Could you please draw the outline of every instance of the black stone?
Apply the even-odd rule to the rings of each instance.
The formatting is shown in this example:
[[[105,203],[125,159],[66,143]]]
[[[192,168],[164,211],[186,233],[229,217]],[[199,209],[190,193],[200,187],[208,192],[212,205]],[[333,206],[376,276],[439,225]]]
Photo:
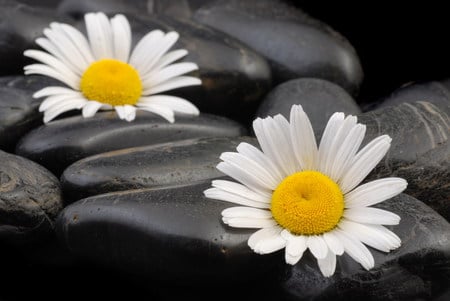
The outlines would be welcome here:
[[[149,286],[153,278],[167,282],[197,285],[201,284],[203,288],[209,283],[252,282],[273,279],[278,274],[274,271],[284,266],[282,254],[273,254],[262,256],[256,254],[247,246],[247,240],[254,229],[233,229],[221,223],[220,212],[232,204],[205,198],[202,192],[210,186],[209,181],[202,184],[154,189],[146,189],[100,195],[81,200],[65,208],[58,218],[57,225],[57,234],[63,244],[74,254],[122,271],[142,275],[148,279]]]
[[[198,76],[202,81],[202,86],[185,87],[166,92],[169,94],[184,97],[193,103],[203,112],[226,116],[244,123],[253,117],[254,112],[262,97],[267,93],[271,86],[271,70],[265,59],[247,46],[223,33],[203,25],[187,20],[176,20],[166,16],[155,16],[135,15],[129,17],[134,35],[133,40],[137,41],[145,34],[154,29],[160,29],[166,31],[176,30],[181,37],[171,49],[186,49],[190,53],[180,61],[196,62],[199,67],[198,71],[192,72],[192,76]]]
[[[227,151],[236,151],[236,147],[241,141],[257,144],[256,139],[248,137],[226,138],[223,138],[204,138],[167,143],[162,145],[138,147],[109,152],[85,158],[70,165],[61,176],[61,182],[65,203],[75,201],[90,196],[108,192],[144,188],[158,187],[179,184],[188,184],[215,178],[222,177],[222,173],[215,168],[220,161],[221,153]]]
[[[200,7],[194,14],[193,19],[197,21],[222,31],[238,39],[260,53],[270,61],[275,82],[280,83],[290,79],[302,77],[315,77],[329,80],[342,86],[353,95],[357,93],[363,77],[363,71],[358,57],[354,49],[345,38],[325,24],[309,16],[297,8],[282,1],[276,0],[249,0],[245,1],[233,0],[219,0]]]
[[[394,91],[391,95],[377,102],[380,104],[376,108],[381,108],[398,105],[402,103],[414,103],[418,101],[424,101],[432,103],[436,106],[445,108],[446,106],[450,106],[450,80],[447,80],[439,82],[438,81],[428,82],[412,83],[404,86]]]
[[[98,12],[100,11],[108,14],[111,13],[143,13],[147,12],[149,3],[148,5],[147,0],[135,0],[131,1],[127,0],[94,0],[96,1],[88,0],[62,0],[59,4],[57,9],[59,13],[63,14],[67,14],[73,17],[78,18],[82,16],[86,13],[93,12]]]
[[[383,177],[394,176],[402,177],[408,181],[408,186],[405,192],[421,200],[445,217],[450,221],[450,187],[449,183],[450,175],[450,105],[445,108],[441,106],[440,108],[428,102],[417,102],[415,103],[405,103],[395,106],[390,106],[358,115],[358,121],[367,126],[366,136],[363,145],[380,135],[387,134],[393,139],[389,151],[386,156],[369,175],[367,180]]]
[[[37,108],[40,105],[34,101],[29,93],[26,93],[25,91],[7,87],[0,86],[0,149],[10,152],[14,151],[17,141],[28,131],[42,123],[42,116],[38,113]]]
[[[323,129],[331,115],[336,112],[341,112],[354,115],[362,112],[353,98],[341,87],[331,82],[322,79],[306,78],[301,78],[288,81],[277,86],[267,95],[258,108],[256,115],[263,118],[269,116],[274,116],[279,113],[284,116],[289,120],[290,113],[292,105],[297,104],[301,104],[308,116],[316,133]]]
[[[337,270],[332,277],[324,278],[318,269],[317,264],[309,253],[293,269],[282,284],[286,300],[433,300],[449,291],[450,267],[450,224],[433,210],[420,201],[406,194],[402,194],[377,206],[395,213],[401,216],[400,224],[391,229],[402,239],[402,246],[396,250],[386,253],[378,251],[369,247],[375,259],[375,267],[368,272],[346,254],[337,258]]]
[[[0,0],[0,67],[0,75],[11,74],[16,74],[23,73],[23,66],[32,61],[23,56],[23,51],[30,48],[37,48],[33,41],[42,35],[43,29],[47,27],[52,21],[60,21],[67,22],[69,19],[65,17],[56,16],[54,10],[42,7],[33,7],[11,0]]]
[[[27,159],[0,151],[0,198],[0,241],[16,244],[20,244],[27,243],[38,240],[52,233],[55,219],[57,215],[62,208],[62,203],[61,194],[58,181],[51,173],[41,166]]]
[[[133,122],[127,122],[118,118],[114,111],[98,113],[93,118],[84,118],[80,116],[65,118],[53,121],[30,132],[19,141],[16,149],[16,153],[39,163],[58,175],[69,165],[85,157],[109,151],[138,146],[152,145],[180,140],[204,137],[226,137],[241,136],[246,134],[246,129],[236,122],[223,117],[205,114],[198,116],[192,116],[180,115],[176,116],[176,122],[172,124],[168,122],[161,117],[148,112],[138,111],[136,118]]]

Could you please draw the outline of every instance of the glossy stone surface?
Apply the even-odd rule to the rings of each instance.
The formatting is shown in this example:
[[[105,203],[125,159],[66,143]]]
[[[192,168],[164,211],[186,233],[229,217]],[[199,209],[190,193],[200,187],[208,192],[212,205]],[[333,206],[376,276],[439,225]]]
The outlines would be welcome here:
[[[269,60],[276,84],[290,79],[302,77],[315,77],[329,80],[340,85],[352,94],[356,94],[363,77],[363,71],[358,57],[354,49],[347,40],[338,33],[318,20],[312,18],[297,8],[279,0],[219,0],[200,7],[194,14],[192,18],[197,21],[222,31],[243,42],[260,53]]]
[[[408,186],[405,192],[424,202],[450,220],[450,187],[449,183],[450,175],[450,106],[439,108],[428,102],[417,102],[415,103],[405,103],[392,107],[388,107],[358,115],[358,121],[367,126],[366,136],[363,145],[379,135],[388,134],[392,139],[391,147],[386,156],[370,174],[368,179],[374,179],[382,177],[395,176],[405,178],[408,182]]]
[[[220,161],[221,152],[235,151],[238,144],[243,141],[256,144],[256,139],[248,137],[239,137],[231,138],[225,137],[223,138],[204,138],[174,142],[153,146],[146,146],[119,150],[88,157],[76,162],[68,167],[61,176],[61,183],[66,203],[90,196],[109,192],[142,188],[147,188],[194,183],[224,176],[215,167]]]
[[[34,41],[37,37],[41,36],[43,29],[49,25],[53,21],[62,21],[66,22],[71,19],[64,17],[56,16],[54,10],[41,7],[34,7],[11,0],[0,0],[0,63],[1,61],[0,75],[11,74],[18,74],[23,73],[22,67],[31,61],[23,57],[23,51],[29,48],[36,48]]]
[[[279,114],[283,115],[289,120],[290,112],[292,105],[297,104],[301,105],[311,121],[313,128],[316,132],[322,131],[332,113],[339,112],[355,115],[361,112],[360,108],[352,97],[341,87],[331,82],[322,79],[306,78],[300,78],[285,82],[275,87],[264,99],[258,108],[256,115],[262,118]]]
[[[16,244],[27,243],[41,239],[50,234],[53,230],[54,221],[57,215],[62,208],[62,202],[60,189],[58,180],[47,170],[33,162],[21,157],[0,151],[0,194],[0,241]]]
[[[62,0],[57,6],[58,12],[62,14],[67,14],[77,18],[88,12],[94,12],[101,11],[107,14],[112,13],[123,13],[127,14],[132,13],[144,13],[147,11],[148,1],[146,0],[97,0],[94,1],[90,0]]]
[[[229,117],[244,122],[252,118],[252,114],[262,97],[271,88],[271,71],[267,62],[263,57],[247,46],[223,33],[189,20],[176,20],[166,16],[155,16],[135,15],[129,18],[134,35],[135,42],[146,33],[157,28],[165,31],[176,30],[180,35],[180,39],[171,49],[185,49],[189,51],[188,55],[179,61],[195,62],[199,66],[199,70],[191,74],[199,77],[202,81],[202,85],[182,88],[164,93],[184,97],[199,107],[200,111]]]
[[[445,80],[440,82],[436,81],[429,82],[415,83],[410,84],[402,87],[396,90],[390,95],[384,99],[380,100],[380,103],[377,108],[392,106],[398,105],[402,103],[414,103],[418,101],[424,101],[432,103],[436,106],[445,108],[446,106],[450,106],[450,80]]]
[[[370,248],[375,260],[375,267],[368,272],[346,254],[337,258],[337,271],[332,277],[324,278],[318,269],[317,264],[310,254],[294,267],[282,284],[286,300],[343,300],[356,299],[379,300],[432,300],[449,290],[448,283],[450,276],[450,224],[433,210],[420,201],[405,194],[402,194],[377,206],[395,213],[401,216],[400,224],[391,228],[402,239],[402,246],[396,250],[386,254]]]
[[[78,116],[56,120],[32,131],[22,138],[16,149],[16,153],[39,163],[58,175],[69,165],[85,157],[109,151],[138,146],[151,145],[173,141],[203,137],[229,137],[245,135],[246,129],[236,122],[223,117],[205,114],[196,117],[181,115],[176,116],[176,122],[172,124],[168,122],[161,117],[154,114],[142,111],[138,111],[136,119],[132,122],[127,122],[118,118],[114,111],[98,113],[93,118],[85,118]]]
[[[57,233],[61,241],[72,253],[121,270],[141,275],[150,279],[155,278],[176,283],[197,284],[218,283],[222,281],[229,283],[273,279],[277,274],[273,269],[283,267],[281,253],[262,256],[255,254],[247,245],[248,238],[253,231],[249,229],[232,229],[224,225],[220,219],[220,212],[232,204],[204,198],[203,191],[211,185],[207,183],[169,188],[137,190],[133,191],[112,193],[91,197],[77,202],[65,208],[57,222]]]
[[[14,151],[17,141],[30,130],[42,123],[42,116],[37,110],[39,103],[34,100],[29,93],[23,90],[0,85],[0,149],[11,152]]]

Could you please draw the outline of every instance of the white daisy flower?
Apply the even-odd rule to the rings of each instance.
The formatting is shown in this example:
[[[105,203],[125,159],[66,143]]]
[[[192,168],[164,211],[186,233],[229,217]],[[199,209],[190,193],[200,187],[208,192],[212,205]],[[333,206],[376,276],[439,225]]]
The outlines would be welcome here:
[[[313,254],[323,275],[328,277],[334,274],[336,265],[336,255],[342,255],[345,251],[356,261],[368,270],[374,266],[374,258],[365,244],[381,251],[388,252],[399,247],[401,243],[400,238],[382,225],[397,225],[400,220],[399,216],[391,212],[370,206],[386,200],[402,192],[408,183],[402,178],[383,178],[358,186],[384,156],[390,147],[391,138],[386,135],[378,137],[358,151],[365,134],[365,126],[357,123],[357,118],[353,116],[344,117],[344,113],[336,113],[330,118],[318,148],[310,121],[301,106],[292,106],[289,123],[282,115],[254,120],[253,127],[262,151],[247,143],[241,143],[237,148],[237,152],[225,152],[220,157],[222,161],[216,168],[241,183],[224,180],[214,180],[211,188],[205,191],[206,197],[243,205],[222,210],[222,219],[224,223],[236,228],[260,228],[248,239],[248,244],[256,253],[263,254],[271,253],[285,248],[285,261],[293,265],[297,263],[307,248]]]
[[[47,123],[62,113],[75,109],[81,109],[83,117],[92,117],[100,109],[115,109],[120,119],[131,121],[135,119],[136,109],[146,110],[162,116],[170,122],[174,122],[174,111],[197,116],[200,112],[193,104],[186,100],[178,97],[158,94],[176,88],[201,84],[201,79],[183,75],[199,68],[192,62],[173,63],[188,54],[184,48],[167,52],[179,38],[179,34],[175,32],[164,33],[160,30],[153,30],[144,36],[131,52],[132,36],[130,26],[125,16],[119,14],[110,19],[103,13],[87,13],[85,19],[88,40],[80,31],[68,24],[52,23],[44,31],[45,38],[37,38],[36,43],[48,52],[33,50],[25,50],[24,55],[43,63],[24,66],[25,74],[39,74],[55,78],[69,87],[47,87],[33,94],[35,98],[46,97],[39,107],[39,111],[44,113],[44,122]]]

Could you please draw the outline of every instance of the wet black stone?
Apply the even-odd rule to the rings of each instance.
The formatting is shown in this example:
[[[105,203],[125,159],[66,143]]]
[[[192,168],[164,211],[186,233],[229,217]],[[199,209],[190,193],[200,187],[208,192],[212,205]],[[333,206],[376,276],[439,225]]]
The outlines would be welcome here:
[[[32,99],[30,93],[26,93],[25,91],[7,87],[0,86],[0,149],[11,152],[15,147],[18,140],[26,133],[33,128],[41,124],[42,117],[37,110],[39,104]]]
[[[203,197],[203,191],[211,186],[209,180],[207,183],[158,189],[146,189],[100,195],[81,200],[65,208],[59,217],[57,223],[57,233],[60,240],[72,253],[126,272],[143,275],[151,283],[150,279],[155,278],[172,283],[199,284],[203,287],[209,283],[253,282],[259,280],[272,279],[276,276],[275,269],[284,268],[282,254],[274,254],[261,256],[254,253],[247,245],[248,236],[255,231],[251,229],[233,229],[221,223],[220,212],[232,204]]]
[[[0,241],[16,244],[27,243],[38,240],[52,233],[55,219],[57,215],[62,208],[62,203],[61,194],[58,181],[51,173],[41,166],[27,159],[0,151],[0,198]]]
[[[176,30],[181,37],[171,49],[185,49],[189,51],[188,55],[179,61],[195,62],[199,67],[198,71],[192,72],[192,76],[198,76],[202,81],[202,86],[185,87],[163,93],[183,97],[194,103],[202,112],[211,113],[228,117],[245,123],[253,117],[254,112],[262,97],[267,93],[271,86],[271,73],[269,65],[265,59],[247,46],[223,33],[203,25],[187,20],[176,20],[166,16],[155,16],[135,15],[129,17],[134,35],[133,40],[137,41],[146,33],[157,28],[166,31]]]
[[[172,142],[163,145],[147,146],[125,149],[101,154],[85,158],[70,165],[61,176],[61,183],[66,203],[90,196],[109,192],[142,188],[160,187],[169,185],[194,183],[224,176],[215,167],[220,161],[221,153],[227,151],[235,151],[238,144],[243,141],[256,144],[256,139],[248,137],[241,137],[231,138],[225,137],[223,138],[204,138]]]
[[[30,48],[37,48],[33,41],[42,35],[43,29],[51,23],[49,22],[58,21],[66,22],[71,19],[64,17],[56,16],[54,10],[48,8],[38,7],[33,7],[11,0],[0,0],[0,63],[1,61],[0,75],[11,74],[16,74],[23,73],[23,66],[32,61],[23,56],[23,51]]]
[[[408,186],[405,192],[424,202],[450,221],[450,187],[449,183],[450,175],[450,105],[438,107],[428,102],[417,102],[415,103],[405,103],[395,106],[390,106],[358,115],[358,121],[367,126],[366,136],[363,145],[379,135],[388,134],[392,139],[390,150],[386,156],[370,174],[367,180],[390,176],[398,176],[404,178],[408,181]]]
[[[398,105],[402,103],[414,103],[418,101],[424,101],[432,103],[438,107],[443,107],[450,106],[450,80],[446,80],[440,82],[436,81],[430,82],[413,83],[402,87],[393,92],[393,93],[384,99],[380,100],[377,108],[381,108]]]
[[[288,81],[277,86],[266,96],[260,105],[256,113],[257,117],[275,116],[277,114],[281,114],[289,120],[290,113],[292,105],[297,104],[301,104],[304,110],[308,115],[313,127],[316,132],[321,131],[331,115],[336,112],[341,112],[354,115],[362,112],[353,98],[341,87],[331,82],[325,80],[310,78],[302,78]]]
[[[223,117],[206,114],[202,114],[198,117],[194,116],[178,115],[175,123],[171,124],[161,117],[154,114],[138,110],[136,119],[132,122],[127,122],[118,118],[114,111],[97,113],[93,118],[85,118],[78,116],[56,120],[37,128],[26,135],[18,142],[16,153],[39,163],[58,175],[69,165],[85,157],[109,151],[138,146],[151,145],[187,139],[205,137],[229,137],[245,135],[247,130],[236,122]]]
[[[363,77],[363,71],[358,57],[354,49],[347,40],[338,33],[318,20],[312,18],[297,8],[279,0],[252,0],[248,1],[230,0],[219,0],[200,7],[194,14],[193,19],[197,21],[222,31],[238,39],[260,53],[268,59],[271,65],[275,82],[280,83],[290,79],[302,77],[315,77],[329,80],[342,86],[353,95],[357,93]]]
[[[63,14],[67,14],[74,17],[78,18],[86,13],[91,12],[96,12],[100,11],[106,13],[143,13],[147,12],[149,3],[148,5],[147,0],[135,0],[131,1],[127,0],[94,0],[96,1],[88,0],[62,0],[58,6],[58,12]]]
[[[337,258],[337,270],[332,277],[324,278],[318,269],[317,264],[309,253],[295,266],[282,285],[286,300],[410,300],[433,300],[449,291],[450,271],[450,224],[437,213],[422,202],[406,194],[402,194],[377,206],[395,213],[401,216],[400,224],[391,229],[402,239],[402,246],[396,250],[386,253],[378,251],[369,247],[375,259],[375,267],[368,272],[346,254]]]

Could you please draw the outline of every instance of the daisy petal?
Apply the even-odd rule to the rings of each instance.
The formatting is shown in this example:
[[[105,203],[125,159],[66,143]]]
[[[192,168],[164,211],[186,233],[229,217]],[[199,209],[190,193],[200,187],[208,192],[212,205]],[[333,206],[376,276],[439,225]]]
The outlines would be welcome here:
[[[268,219],[272,219],[272,215],[270,211],[254,208],[241,206],[239,207],[231,207],[226,209],[222,211],[222,216],[228,218],[238,217],[245,218],[255,218]]]
[[[366,270],[368,270],[374,267],[374,258],[370,252],[360,241],[339,229],[334,230],[334,234],[338,236],[344,246],[345,252],[356,261],[362,265]]]
[[[251,190],[245,186],[241,184],[230,181],[224,180],[213,180],[212,182],[212,186],[220,189],[234,194],[239,195],[253,201],[257,202],[266,203],[270,203],[271,199],[271,195],[262,195],[255,192]]]
[[[204,191],[204,195],[208,198],[229,202],[241,205],[253,207],[258,208],[270,208],[270,204],[268,203],[260,202],[252,200],[241,195],[235,194],[216,188],[211,188]]]
[[[268,157],[257,148],[250,144],[245,142],[241,142],[236,148],[239,153],[249,158],[251,158],[261,166],[264,166],[267,170],[276,180],[279,184],[284,179],[278,169]]]
[[[307,246],[311,252],[317,259],[321,259],[325,258],[328,252],[328,247],[325,241],[321,236],[315,235],[308,236],[308,237],[306,242]]]
[[[357,151],[362,143],[365,133],[366,129],[366,125],[357,124],[349,131],[345,138],[342,138],[343,142],[335,148],[336,152],[333,159],[331,160],[330,177],[336,182],[341,178],[343,173],[348,169],[349,165],[353,160]]]
[[[344,113],[334,113],[330,118],[325,128],[319,145],[318,154],[318,167],[317,165],[318,170],[325,172],[327,165],[327,160],[330,155],[331,146],[338,131],[344,121]]]
[[[353,221],[361,223],[375,224],[386,225],[397,225],[400,221],[400,217],[396,214],[392,213],[392,212],[381,209],[369,207],[358,207],[354,208],[345,209],[343,215],[346,218]]]
[[[201,85],[202,83],[200,79],[195,77],[185,76],[178,76],[158,85],[153,86],[143,90],[142,94],[144,95],[148,95],[155,94],[171,90],[189,86]]]
[[[113,58],[113,53],[112,34],[110,22],[104,13],[86,13],[85,18],[86,28],[90,45],[95,58],[98,60],[106,58]]]
[[[377,228],[371,226],[373,225],[366,225],[346,220],[342,220],[339,225],[339,228],[348,233],[352,235],[362,242],[374,248],[384,252],[388,252],[399,247],[401,243],[400,239],[393,233],[385,233],[385,231],[380,230]],[[386,231],[390,231],[383,227]]]
[[[306,237],[302,236],[293,235],[288,231],[285,229],[281,232],[281,236],[286,242],[285,259],[287,264],[295,265],[302,257],[304,252],[307,248],[306,241]]]
[[[279,226],[272,226],[274,227],[264,228],[258,231],[251,235],[248,241],[248,245],[258,254],[268,254],[279,250],[285,247],[286,241],[279,235],[282,230]]]
[[[180,59],[188,54],[188,51],[184,49],[179,49],[167,53],[163,56],[161,58],[151,69],[151,71],[158,70]]]
[[[221,154],[220,159],[240,169],[250,177],[253,176],[258,182],[261,186],[270,190],[275,190],[279,183],[265,168],[265,167],[250,158],[239,153],[231,152],[225,152]]]
[[[329,277],[333,275],[335,271],[336,265],[336,255],[332,252],[328,252],[325,258],[321,259],[318,259],[318,265],[320,270],[325,277]]]
[[[384,135],[373,140],[368,144],[360,151],[358,153],[350,165],[349,169],[345,172],[343,176],[339,181],[340,186],[343,193],[346,193],[350,191],[360,183],[373,169],[381,160],[385,155],[389,149],[391,140],[390,136]]]
[[[276,221],[272,219],[266,219],[268,218],[263,219],[259,218],[251,218],[231,217],[222,217],[222,221],[226,224],[232,227],[241,228],[263,228],[272,227],[276,225],[277,225]]]
[[[145,74],[142,72],[142,68],[148,56],[148,52],[154,50],[154,45],[158,45],[160,40],[164,37],[164,33],[160,30],[153,30],[145,35],[136,45],[134,49],[131,54],[129,62],[139,73],[141,77]]]
[[[88,101],[83,107],[82,111],[82,115],[84,118],[88,118],[93,117],[100,108],[101,108],[102,104],[96,101]]]
[[[64,83],[70,87],[75,90],[78,90],[78,83],[79,83],[78,79],[74,79],[66,74],[60,72],[46,65],[42,64],[31,64],[33,65],[28,65],[24,67],[25,72],[23,72],[27,75],[32,74],[37,74],[44,75],[50,77],[51,77]]]
[[[32,58],[43,63],[59,73],[64,74],[64,77],[70,78],[70,82],[76,83],[79,82],[79,76],[75,72],[62,62],[58,59],[51,55],[45,52],[37,50],[26,50],[24,53],[25,56]]]
[[[72,91],[72,93],[53,95],[52,95],[48,97],[40,104],[39,108],[39,112],[43,112],[48,110],[60,104],[60,103],[64,103],[67,100],[78,98],[83,98],[81,94],[76,92]]]
[[[333,231],[331,231],[323,234],[323,237],[329,249],[332,252],[337,255],[342,255],[344,252],[344,247],[342,243],[339,239],[334,233],[333,235]]]
[[[143,83],[142,84],[144,89],[147,89],[165,82],[171,79],[198,69],[197,64],[189,62],[179,63],[170,65],[162,69],[150,74],[147,78],[143,79]]]
[[[299,166],[304,170],[311,170],[316,168],[316,162],[318,154],[317,144],[312,127],[311,123],[308,117],[300,105],[295,105],[291,108],[290,117],[290,138],[292,142],[294,153],[297,159]]]
[[[125,110],[123,106],[115,106],[114,108],[119,118],[122,119],[122,120],[126,118]]]
[[[345,207],[348,208],[365,207],[373,205],[382,202],[395,196],[399,194],[406,189],[407,183],[404,179],[400,178],[390,177],[392,178],[385,178],[369,182],[358,187],[353,190],[345,195]]]
[[[188,101],[182,98],[173,96],[163,95],[154,95],[156,96],[142,97],[139,101],[137,105],[141,104],[152,103],[158,105],[165,106],[176,112],[192,115],[199,115],[200,113],[197,107]]]
[[[64,94],[71,94],[75,93],[81,95],[80,93],[71,89],[63,87],[56,86],[52,86],[50,87],[46,87],[38,91],[33,94],[33,98],[39,98],[49,96]]]
[[[131,31],[129,23],[127,19],[123,15],[119,14],[110,19],[113,40],[114,58],[124,62],[128,62],[130,52],[131,44]]]
[[[173,110],[165,106],[149,103],[147,104],[141,104],[139,105],[139,109],[154,113],[162,117],[171,123],[174,123],[175,119]]]
[[[93,62],[95,61],[94,56],[88,42],[86,38],[79,30],[72,26],[67,24],[60,24],[62,29],[65,33],[71,39],[73,43],[77,48],[80,53],[84,58],[85,62],[89,65]]]
[[[221,162],[215,167],[223,173],[235,179],[240,182],[259,194],[269,197],[271,196],[271,191],[269,187],[265,186],[265,184],[256,178],[250,173],[239,166],[235,164],[228,162]]]
[[[297,163],[295,158],[293,155],[292,146],[286,137],[286,132],[283,132],[284,124],[281,118],[276,121],[273,118],[269,117],[264,119],[258,118],[253,122],[253,128],[264,154],[269,157],[271,161],[275,163],[277,167],[284,176],[289,175],[295,172]]]
[[[264,228],[255,232],[249,237],[248,244],[253,250],[257,244],[266,239],[269,239],[274,236],[280,236],[280,232],[283,230],[278,226],[273,227],[265,228]]]
[[[328,149],[324,151],[325,155],[324,159],[322,172],[327,175],[332,176],[332,169],[335,162],[337,153],[340,147],[343,146],[345,147],[347,145],[343,145],[344,139],[348,137],[349,133],[356,125],[357,119],[355,116],[349,115],[343,121],[335,130],[334,135],[331,139]],[[351,147],[351,145],[348,146]]]
[[[81,109],[86,102],[86,99],[77,98],[75,99],[70,99],[63,102],[62,102],[56,106],[54,106],[50,108],[44,112],[44,118],[43,122],[46,123],[50,122],[52,120],[61,114],[74,109]]]
[[[134,120],[136,115],[136,108],[134,106],[128,105],[124,105],[125,119],[125,120],[129,122]]]
[[[175,44],[179,37],[179,34],[176,32],[170,32],[165,34],[159,43],[154,48],[151,54],[147,54],[147,59],[142,67],[143,78],[146,79],[148,75],[159,70],[154,68],[155,64],[157,64],[163,55]]]

